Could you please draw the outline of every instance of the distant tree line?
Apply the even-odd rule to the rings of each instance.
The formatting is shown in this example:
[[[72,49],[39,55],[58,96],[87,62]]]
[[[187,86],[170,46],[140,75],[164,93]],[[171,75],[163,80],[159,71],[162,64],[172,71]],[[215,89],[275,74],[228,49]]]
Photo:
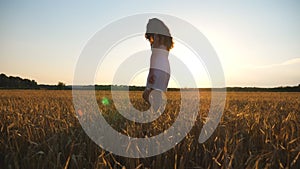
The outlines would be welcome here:
[[[58,84],[56,85],[38,84],[37,83],[35,80],[24,79],[19,77],[9,76],[6,75],[2,73],[1,75],[0,73],[0,89],[36,89],[55,90],[65,90],[72,89],[72,87],[70,86],[66,86],[66,84],[62,82],[58,82]]]
[[[15,89],[38,89],[39,87],[36,81],[27,79],[23,79],[19,77],[17,77],[9,76],[9,77],[2,73],[1,75],[0,73],[0,88]]]
[[[227,90],[229,93],[230,91],[237,92],[300,92],[300,84],[297,86],[285,86],[269,88],[265,88],[251,87],[228,87]]]
[[[143,86],[137,86],[117,85],[96,85],[74,86],[66,86],[66,84],[62,82],[58,82],[58,84],[56,85],[38,84],[35,80],[23,79],[19,77],[17,77],[9,76],[9,77],[2,73],[1,75],[0,73],[0,89],[34,89],[57,90],[72,90],[72,87],[76,89],[83,90],[121,90],[138,91],[142,91],[146,88]],[[297,86],[289,86],[269,88],[247,87],[227,87],[226,90],[228,92],[300,92],[300,84]],[[199,91],[210,91],[213,89],[209,88],[200,88]],[[177,88],[168,88],[168,91],[178,91],[181,89]],[[212,90],[216,91],[220,90],[224,90],[224,88],[215,88]],[[187,88],[183,90],[188,90],[188,88]]]

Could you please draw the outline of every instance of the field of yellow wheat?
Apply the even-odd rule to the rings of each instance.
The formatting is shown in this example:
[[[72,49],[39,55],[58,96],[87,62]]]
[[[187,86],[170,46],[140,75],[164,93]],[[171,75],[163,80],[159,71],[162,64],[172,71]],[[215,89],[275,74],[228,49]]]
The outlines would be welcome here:
[[[239,169],[246,168],[300,168],[300,93],[287,93],[235,92],[227,92],[225,109],[220,123],[211,137],[203,144],[198,143],[199,133],[209,109],[211,99],[210,92],[200,92],[200,109],[198,118],[194,126],[187,136],[172,149],[160,155],[146,158],[127,158],[115,155],[102,149],[97,145],[86,135],[77,118],[82,112],[75,113],[72,97],[72,91],[30,90],[0,90],[0,168],[23,168],[27,169],[44,168],[74,168],[78,169],[103,168],[124,168],[128,169],[139,168],[169,169],[200,168],[235,168]],[[116,130],[123,134],[138,137],[152,136],[164,131],[174,122],[180,108],[180,92],[167,92],[166,96],[168,103],[162,116],[148,124],[135,123],[126,119],[118,113],[111,98],[110,91],[97,91],[96,95],[99,106],[107,122]],[[130,100],[134,107],[142,111],[147,109],[147,105],[142,101],[141,92],[133,91],[129,92]]]

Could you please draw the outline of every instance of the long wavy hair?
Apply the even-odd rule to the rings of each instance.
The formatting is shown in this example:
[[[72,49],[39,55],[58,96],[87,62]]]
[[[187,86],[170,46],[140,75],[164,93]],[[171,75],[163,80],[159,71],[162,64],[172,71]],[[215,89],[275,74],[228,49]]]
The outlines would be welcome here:
[[[145,38],[149,40],[150,40],[151,36],[153,39],[155,34],[157,36],[159,37],[159,44],[162,45],[166,46],[166,47],[168,51],[174,47],[174,44],[173,39],[167,26],[160,20],[156,18],[151,18],[153,19],[149,19],[147,26],[147,31],[146,29]]]
[[[174,46],[173,38],[171,37],[159,34],[156,34],[159,38],[159,44],[162,45],[166,46],[168,51],[170,51],[170,48],[171,50]],[[153,38],[155,34],[154,33],[146,33],[145,36],[146,39],[150,40],[151,35]]]

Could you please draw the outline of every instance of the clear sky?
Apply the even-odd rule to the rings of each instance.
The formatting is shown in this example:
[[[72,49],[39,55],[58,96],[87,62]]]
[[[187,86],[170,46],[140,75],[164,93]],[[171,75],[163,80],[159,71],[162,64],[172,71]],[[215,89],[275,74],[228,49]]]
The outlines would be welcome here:
[[[117,19],[130,15],[148,12],[162,13],[172,15],[185,20],[197,27],[210,41],[217,53],[223,66],[227,86],[249,86],[268,87],[300,84],[300,1],[253,0],[204,1],[127,1],[77,1],[73,0],[55,1],[50,0],[42,1],[29,1],[1,0],[0,5],[0,72],[12,76],[18,76],[35,80],[40,84],[56,84],[61,81],[69,85],[72,83],[75,66],[81,51],[89,39],[104,26]],[[110,74],[97,79],[96,83],[101,84],[110,83]],[[196,79],[200,87],[207,87],[206,77]],[[145,79],[146,73],[139,75],[135,82],[140,85],[139,79]],[[148,41],[142,41],[145,48],[149,47]],[[180,55],[180,50],[175,47],[174,52]],[[108,67],[118,66],[111,63]]]

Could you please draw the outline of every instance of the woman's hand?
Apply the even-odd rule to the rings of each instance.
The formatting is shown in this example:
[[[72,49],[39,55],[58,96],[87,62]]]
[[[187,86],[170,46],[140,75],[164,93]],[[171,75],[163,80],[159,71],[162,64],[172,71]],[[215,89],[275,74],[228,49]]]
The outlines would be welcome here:
[[[151,92],[153,90],[148,88],[144,90],[143,95],[142,95],[144,100],[149,104],[150,104],[149,97],[149,96]]]
[[[148,81],[150,84],[154,84],[155,80],[155,75],[151,75],[148,80]]]

